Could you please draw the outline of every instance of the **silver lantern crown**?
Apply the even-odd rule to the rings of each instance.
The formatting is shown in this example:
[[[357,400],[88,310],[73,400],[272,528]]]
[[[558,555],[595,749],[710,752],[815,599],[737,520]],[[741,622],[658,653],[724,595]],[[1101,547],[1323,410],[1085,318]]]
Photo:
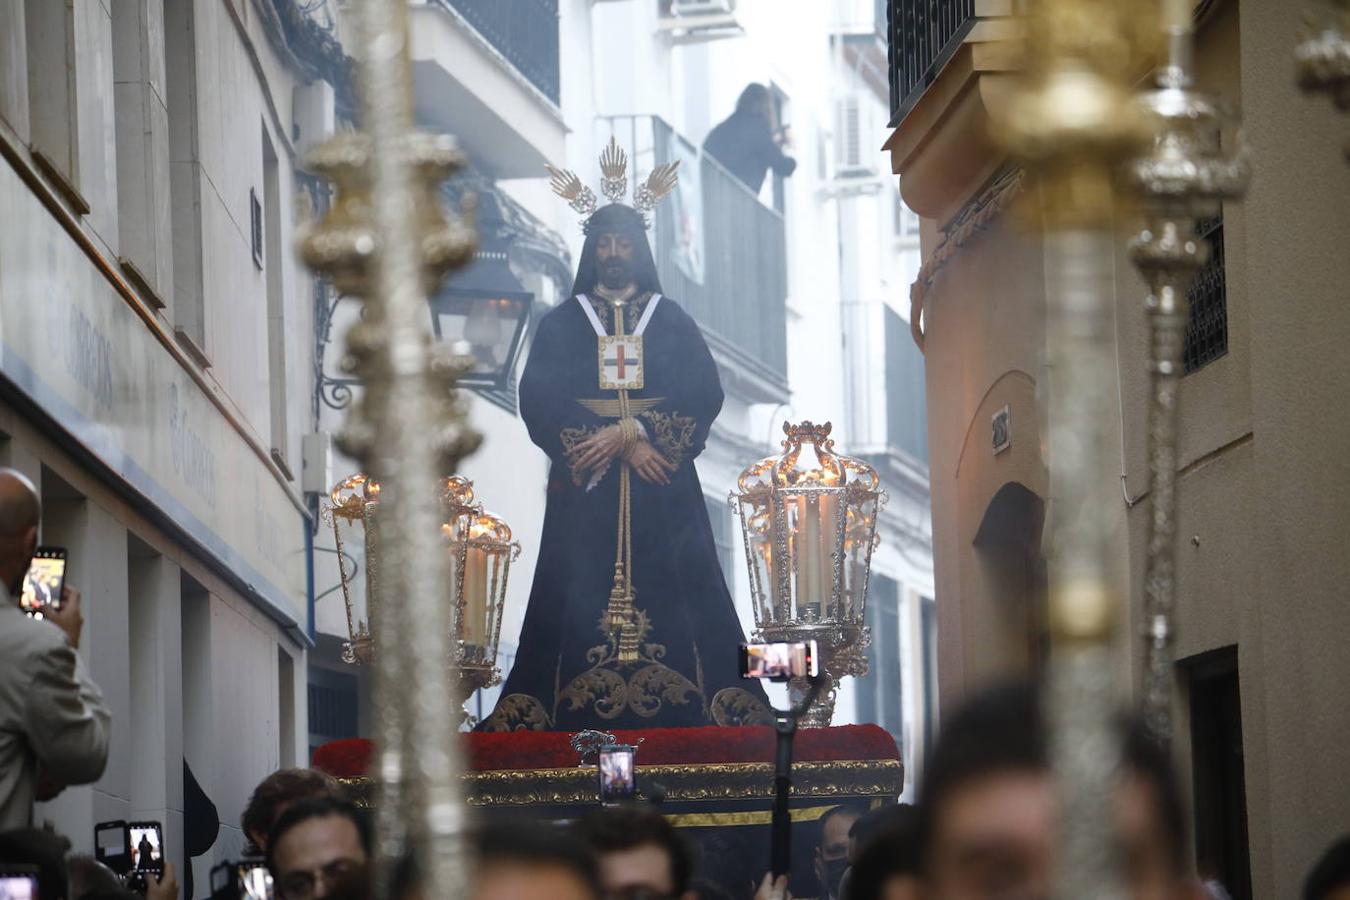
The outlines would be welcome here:
[[[473,483],[460,475],[442,478],[439,487],[443,519],[441,531],[450,565],[450,577],[445,590],[446,601],[456,609],[453,664],[459,681],[460,696],[500,682],[497,653],[510,566],[521,550],[506,522],[476,502]],[[375,657],[376,641],[370,627],[374,606],[386,600],[382,593],[379,515],[380,485],[362,472],[345,479],[332,489],[325,515],[333,528],[350,639],[344,644],[343,659],[349,663],[366,664]],[[353,532],[359,521],[363,535],[365,564],[364,601],[355,588],[356,570],[347,564],[343,531]]]
[[[756,628],[755,640],[770,642],[817,641],[822,685],[821,693],[802,720],[806,727],[828,727],[833,714],[837,677],[866,675],[868,667],[864,652],[871,639],[864,619],[872,554],[877,542],[876,520],[886,498],[875,469],[864,461],[835,453],[830,422],[818,425],[805,421],[797,425],[785,423],[781,454],[760,460],[743,471],[730,498],[739,515],[744,538]],[[790,684],[790,692],[802,697],[808,685],[799,680]]]

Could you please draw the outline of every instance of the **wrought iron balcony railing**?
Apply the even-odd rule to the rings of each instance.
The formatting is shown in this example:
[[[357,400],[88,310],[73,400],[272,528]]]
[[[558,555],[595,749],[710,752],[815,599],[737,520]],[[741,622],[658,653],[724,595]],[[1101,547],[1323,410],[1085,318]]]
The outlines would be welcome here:
[[[975,0],[889,0],[887,10],[888,55],[891,110],[891,127],[896,126],[936,77],[975,24]]]
[[[644,177],[653,165],[682,159],[680,192],[669,198],[655,212],[653,249],[662,286],[698,322],[725,372],[729,367],[759,386],[759,400],[785,399],[787,378],[787,280],[786,237],[783,215],[766,205],[738,179],[655,116],[621,116],[609,120],[615,135],[631,152],[630,177]]]
[[[556,105],[560,100],[560,73],[558,0],[433,0],[459,13],[529,81]]]

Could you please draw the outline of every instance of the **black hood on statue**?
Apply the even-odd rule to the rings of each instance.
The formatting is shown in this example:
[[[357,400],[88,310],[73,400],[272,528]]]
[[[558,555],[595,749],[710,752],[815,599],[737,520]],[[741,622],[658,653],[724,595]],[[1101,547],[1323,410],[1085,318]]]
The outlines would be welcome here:
[[[588,218],[583,228],[586,235],[571,295],[591,293],[600,281],[600,275],[596,247],[600,234],[618,232],[630,235],[634,242],[633,274],[639,291],[661,293],[661,288],[654,258],[647,236],[645,216],[625,204],[613,203],[600,208]]]

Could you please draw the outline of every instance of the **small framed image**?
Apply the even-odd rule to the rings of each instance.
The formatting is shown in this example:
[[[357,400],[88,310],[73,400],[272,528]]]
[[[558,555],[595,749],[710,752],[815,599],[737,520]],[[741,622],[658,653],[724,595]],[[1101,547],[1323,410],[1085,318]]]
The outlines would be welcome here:
[[[1004,405],[1001,409],[994,413],[991,420],[992,440],[992,449],[993,455],[998,455],[1011,447],[1011,419],[1010,406]]]

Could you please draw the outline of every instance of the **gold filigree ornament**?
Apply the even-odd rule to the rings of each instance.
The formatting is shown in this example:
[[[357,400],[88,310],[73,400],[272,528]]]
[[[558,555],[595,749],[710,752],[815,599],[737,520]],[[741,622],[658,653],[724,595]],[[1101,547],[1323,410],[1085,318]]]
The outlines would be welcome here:
[[[642,718],[651,718],[657,715],[667,703],[680,707],[696,699],[707,711],[702,686],[661,662],[668,650],[664,645],[646,642],[653,628],[646,611],[631,608],[630,601],[621,604],[620,621],[612,621],[617,614],[612,603],[598,624],[607,641],[588,650],[587,659],[593,667],[573,678],[558,695],[557,703],[567,702],[569,711],[576,712],[590,705],[602,719],[613,720],[629,711]]]
[[[559,170],[546,163],[545,167],[551,177],[550,186],[554,193],[566,200],[574,211],[586,218],[595,211],[597,206],[596,196],[591,189],[583,184],[577,175],[569,170]]]
[[[610,202],[619,203],[627,193],[627,154],[618,144],[615,137],[611,136],[610,141],[602,152],[599,160],[602,178],[601,183],[601,191]]]
[[[612,136],[599,157],[601,176],[601,193],[612,203],[621,203],[628,191],[628,159],[626,151],[619,145],[616,138]],[[586,219],[597,210],[597,198],[593,190],[584,184],[575,172],[546,164],[545,168],[551,177],[550,186],[554,193],[568,201],[570,208]],[[636,187],[633,207],[642,212],[650,212],[675,189],[678,179],[679,161],[659,165]]]

